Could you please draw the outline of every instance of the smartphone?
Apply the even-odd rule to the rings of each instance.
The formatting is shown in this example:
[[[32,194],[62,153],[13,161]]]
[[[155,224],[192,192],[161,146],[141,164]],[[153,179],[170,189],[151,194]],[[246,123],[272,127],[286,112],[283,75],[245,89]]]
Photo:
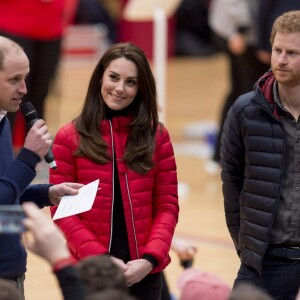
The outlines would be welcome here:
[[[7,234],[20,234],[26,230],[22,223],[23,220],[26,216],[23,210],[21,205],[0,205],[0,235]]]

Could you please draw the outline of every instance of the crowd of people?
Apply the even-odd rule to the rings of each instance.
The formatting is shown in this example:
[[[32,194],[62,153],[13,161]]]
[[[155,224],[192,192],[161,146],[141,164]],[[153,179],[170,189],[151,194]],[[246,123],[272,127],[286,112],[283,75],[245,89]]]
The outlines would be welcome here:
[[[217,276],[191,267],[196,250],[195,246],[183,243],[174,235],[179,216],[177,166],[170,135],[165,125],[159,122],[155,81],[148,59],[141,48],[131,42],[115,42],[100,58],[91,76],[81,112],[76,118],[60,128],[53,141],[43,118],[34,120],[27,132],[22,147],[15,154],[8,114],[16,114],[28,91],[26,82],[36,66],[20,36],[25,32],[9,32],[11,28],[0,27],[0,205],[21,206],[25,214],[22,224],[26,232],[0,235],[0,300],[25,300],[24,284],[26,269],[26,248],[47,261],[56,277],[64,300],[91,299],[165,300],[171,297],[164,271],[170,262],[170,249],[176,251],[184,270],[178,282],[181,300],[200,299],[261,299],[294,300],[299,297],[300,277],[300,236],[299,232],[300,150],[299,116],[300,70],[300,9],[295,1],[262,1],[210,0],[208,18],[215,38],[222,46],[229,59],[231,88],[230,95],[226,98],[214,161],[221,167],[226,224],[240,261],[240,266],[232,287]],[[93,207],[89,211],[52,221],[40,208],[49,206],[53,217],[63,196],[78,194],[81,187],[101,177],[101,191],[97,192]],[[49,184],[30,184],[36,175],[36,166],[52,148],[58,168],[50,169]],[[60,23],[52,38],[58,50],[63,27]],[[266,31],[270,30],[270,48],[265,45]],[[262,8],[270,13],[270,17],[262,19]],[[47,82],[42,93],[49,91]],[[56,1],[40,1],[51,5]],[[59,6],[61,14],[63,9],[62,1]]]

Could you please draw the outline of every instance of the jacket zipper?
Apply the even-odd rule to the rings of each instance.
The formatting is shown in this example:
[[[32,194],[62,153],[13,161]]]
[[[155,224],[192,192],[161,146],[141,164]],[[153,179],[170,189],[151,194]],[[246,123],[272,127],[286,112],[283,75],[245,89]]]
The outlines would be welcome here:
[[[111,224],[110,233],[109,250],[110,253],[111,249],[112,239],[113,229],[113,217],[114,199],[114,174],[115,170],[114,163],[115,157],[114,144],[113,133],[111,120],[109,120],[111,136],[111,140],[112,154],[112,201],[111,218]]]
[[[127,174],[125,172],[125,176],[127,191],[130,205],[132,226],[134,231],[134,237],[136,252],[138,259],[140,258],[139,255],[137,241],[136,235],[136,231],[134,223],[133,211],[131,198],[129,189],[128,178]]]
[[[112,124],[111,120],[109,120],[111,136],[112,157],[113,158],[112,171],[112,187],[113,185],[112,192],[112,204],[111,223],[110,236],[109,249],[109,253],[111,250],[112,239],[113,229],[113,217],[114,197],[114,177],[115,167],[114,162],[115,158],[114,143],[113,132],[112,128]],[[130,206],[132,222],[132,224],[134,232],[134,236],[136,252],[138,259],[139,257],[138,247],[137,243],[136,234],[136,230],[134,224],[133,211],[132,207],[132,203],[129,189],[128,178],[126,173],[125,172],[125,177],[127,190]]]
[[[279,123],[283,131],[284,137],[284,144],[282,164],[284,164],[285,147],[286,141],[286,135],[284,127],[282,121],[277,119],[267,108],[254,98],[253,98],[255,103],[259,106],[260,106],[262,110],[263,110],[277,122]],[[271,229],[270,227],[270,232],[268,238],[268,243],[263,251],[262,255],[262,259],[264,257],[268,247],[270,241],[270,237]],[[280,185],[278,196],[276,201],[275,210],[273,211],[277,211],[276,210],[279,200],[281,192],[281,187]],[[275,214],[276,213],[273,213],[272,220],[272,225],[274,224]],[[282,171],[280,175],[280,181],[282,177]],[[261,277],[261,267],[259,273]],[[263,100],[267,101],[266,99]],[[276,103],[273,104],[276,105]],[[264,97],[265,99],[265,96]]]

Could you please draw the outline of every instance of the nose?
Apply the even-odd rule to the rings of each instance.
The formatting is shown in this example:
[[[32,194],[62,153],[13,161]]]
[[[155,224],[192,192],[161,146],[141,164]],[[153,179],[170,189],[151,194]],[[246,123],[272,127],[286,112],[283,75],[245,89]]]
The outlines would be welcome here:
[[[283,51],[282,51],[279,56],[278,59],[278,63],[281,64],[286,64],[287,62],[287,54]]]
[[[124,83],[120,81],[117,85],[116,88],[116,92],[119,94],[123,92],[124,90]]]
[[[21,80],[23,81],[20,81],[20,85],[19,86],[18,91],[24,95],[27,94],[27,88],[25,80]]]

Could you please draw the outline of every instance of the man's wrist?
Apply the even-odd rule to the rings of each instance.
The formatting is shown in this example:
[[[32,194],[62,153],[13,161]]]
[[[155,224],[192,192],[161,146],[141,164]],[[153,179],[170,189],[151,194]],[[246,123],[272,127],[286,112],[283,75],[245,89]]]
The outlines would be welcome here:
[[[28,165],[33,169],[35,169],[37,165],[41,160],[41,158],[35,153],[27,148],[23,147],[20,151],[16,158],[17,159],[21,160],[23,162]]]

